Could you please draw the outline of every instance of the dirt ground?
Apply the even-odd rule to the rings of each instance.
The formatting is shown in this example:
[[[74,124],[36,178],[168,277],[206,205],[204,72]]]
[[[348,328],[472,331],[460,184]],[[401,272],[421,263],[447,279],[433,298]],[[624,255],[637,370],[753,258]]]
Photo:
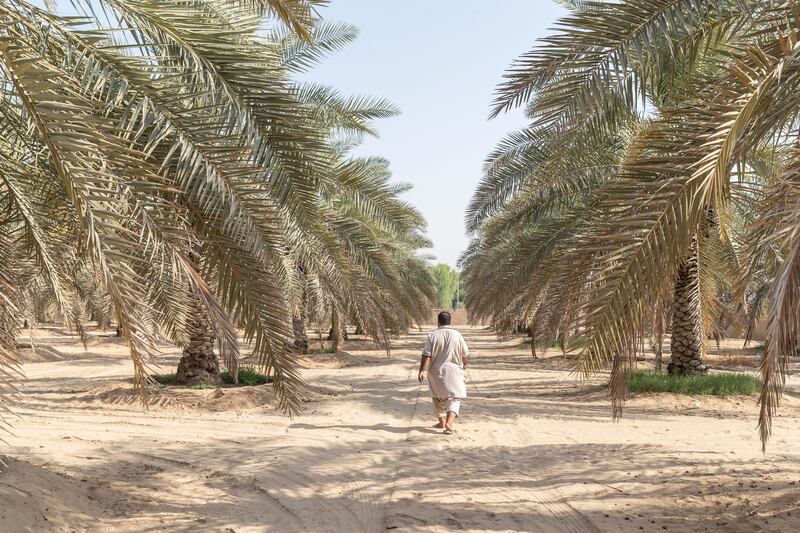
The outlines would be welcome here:
[[[583,383],[570,373],[571,363],[553,349],[535,362],[519,337],[500,340],[484,329],[462,328],[474,356],[468,379],[469,394],[454,436],[444,436],[430,427],[435,422],[426,386],[416,383],[416,369],[424,332],[414,332],[396,341],[390,358],[364,341],[349,342],[344,355],[312,355],[303,360],[308,387],[304,414],[292,420],[273,409],[270,386],[221,390],[163,389],[155,393],[150,410],[143,410],[130,390],[131,367],[125,345],[112,338],[92,340],[86,349],[74,338],[49,330],[38,331],[35,351],[25,350],[27,378],[4,452],[6,465],[0,474],[0,530],[6,533],[21,531],[141,532],[148,531],[298,532],[415,531],[635,532],[642,531],[800,531],[800,408],[798,376],[789,379],[791,391],[774,422],[774,438],[763,455],[756,430],[757,410],[754,397],[713,398],[643,395],[629,400],[622,422],[612,423],[602,377]],[[749,365],[748,357],[730,356],[730,350],[711,359],[713,365]],[[159,360],[165,373],[174,367],[179,353],[172,349]]]

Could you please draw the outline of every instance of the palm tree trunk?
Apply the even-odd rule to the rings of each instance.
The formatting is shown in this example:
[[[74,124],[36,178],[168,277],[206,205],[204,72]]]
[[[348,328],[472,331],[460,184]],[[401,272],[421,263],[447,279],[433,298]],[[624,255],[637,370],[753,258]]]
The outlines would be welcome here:
[[[189,342],[183,351],[176,373],[176,384],[189,385],[201,383],[220,384],[219,374],[220,370],[218,358],[214,351],[214,344],[216,337],[212,324],[205,308],[198,298],[193,297],[190,305],[187,328],[189,332]]]
[[[306,287],[306,278],[304,265],[300,261],[296,267],[299,280],[300,280],[300,299],[297,310],[293,316],[294,347],[298,353],[305,355],[309,354],[309,340],[306,332],[307,318],[308,313],[307,309],[308,295]]]
[[[653,320],[653,335],[651,344],[651,348],[655,351],[654,369],[657,373],[662,371],[663,349],[663,342],[664,332],[666,328],[666,319],[664,315],[665,309],[659,308],[656,315]]]
[[[320,346],[320,349],[324,351],[326,349],[325,348],[321,326],[318,325],[317,331],[318,333],[318,338]]]
[[[306,356],[309,352],[309,341],[306,328],[307,322],[307,308],[306,293],[304,289],[303,292],[300,305],[298,310],[293,317],[292,324],[293,322],[294,346],[297,352]]]
[[[306,333],[306,322],[303,316],[304,312],[299,315],[293,316],[294,346],[298,353],[305,355],[309,354],[309,342]]]
[[[697,249],[697,242],[695,238],[692,244],[687,258],[679,268],[674,287],[674,298],[672,310],[671,349],[671,361],[667,368],[669,374],[688,374],[705,373],[707,368],[702,361],[702,328],[700,323],[698,262]]]
[[[558,336],[558,340],[563,356],[566,360],[567,356],[567,337],[564,331],[560,330]]]
[[[654,365],[654,369],[657,373],[662,371],[662,362],[663,358],[662,351],[662,343],[660,339],[656,341],[656,349]]]
[[[654,369],[657,373],[662,371],[663,349],[663,342],[664,324],[663,317],[659,316],[654,324],[654,331],[652,348],[654,349],[655,353]]]
[[[333,343],[332,348],[337,351],[338,351],[342,343],[342,330],[338,312],[334,307],[332,310],[332,319],[331,334],[330,339]]]

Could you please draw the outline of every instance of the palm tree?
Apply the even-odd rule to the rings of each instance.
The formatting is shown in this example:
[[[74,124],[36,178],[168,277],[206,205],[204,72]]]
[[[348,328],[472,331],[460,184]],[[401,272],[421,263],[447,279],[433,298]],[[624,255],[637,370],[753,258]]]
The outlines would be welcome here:
[[[351,26],[318,22],[312,0],[154,2],[105,0],[101,11],[91,2],[75,2],[83,17],[63,18],[23,0],[0,3],[0,190],[0,239],[16,244],[3,247],[0,312],[0,382],[13,383],[15,318],[25,302],[19,288],[33,263],[42,266],[36,279],[48,287],[48,299],[67,320],[80,324],[88,296],[75,289],[75,269],[89,269],[130,344],[136,386],[144,396],[151,378],[149,364],[157,342],[165,338],[185,347],[177,375],[182,382],[216,381],[220,366],[213,348],[216,339],[222,361],[235,376],[239,354],[239,329],[259,365],[270,374],[283,408],[297,413],[301,383],[292,357],[306,309],[319,313],[334,308],[368,326],[371,334],[387,345],[394,311],[402,322],[421,315],[420,295],[430,290],[415,251],[424,244],[424,223],[418,213],[397,199],[404,186],[390,185],[386,164],[349,159],[346,147],[362,136],[374,134],[371,119],[394,115],[397,109],[381,99],[344,97],[328,87],[298,84],[290,78],[350,41],[357,34]]]
[[[417,250],[431,245],[424,235],[425,222],[420,212],[399,197],[411,188],[404,183],[392,184],[388,162],[380,158],[357,158],[350,155],[365,137],[378,135],[370,121],[397,115],[398,109],[386,100],[360,96],[345,97],[333,88],[317,84],[297,84],[296,90],[300,100],[307,106],[318,130],[326,133],[330,147],[327,179],[321,186],[314,218],[293,218],[293,231],[289,234],[296,236],[291,258],[297,269],[292,292],[296,346],[302,351],[308,344],[305,333],[310,316],[318,323],[330,322],[334,348],[338,348],[345,333],[345,322],[353,323],[388,349],[390,332],[404,331],[413,322],[426,319],[433,290],[433,282]],[[282,31],[270,37],[280,49],[286,65],[292,72],[300,73],[314,67],[321,59],[350,42],[358,34],[354,27],[341,24],[323,24],[315,28],[312,42],[305,42]]]
[[[334,348],[338,348],[343,340],[345,322],[358,325],[388,350],[390,334],[405,331],[413,322],[420,323],[426,318],[435,294],[435,288],[425,260],[417,253],[420,248],[429,247],[430,243],[424,235],[425,223],[419,211],[400,199],[400,195],[410,188],[404,184],[392,184],[387,162],[378,158],[351,158],[343,160],[334,173],[336,177],[324,195],[326,202],[322,207],[334,245],[327,249],[336,252],[327,257],[318,257],[323,247],[312,247],[304,257],[306,286],[313,288],[307,296],[313,310],[311,314],[318,323],[330,320]],[[340,265],[336,270],[327,265]]]
[[[260,363],[275,370],[277,387],[287,407],[296,408],[291,392],[298,379],[282,349],[288,330],[285,319],[272,310],[286,307],[275,268],[280,246],[278,206],[255,205],[243,195],[255,187],[310,189],[315,181],[309,168],[316,153],[317,135],[308,131],[285,81],[274,67],[280,60],[255,39],[261,18],[251,3],[231,4],[224,14],[211,2],[180,3],[103,2],[114,23],[88,16],[84,19],[63,19],[26,2],[14,1],[0,6],[4,23],[0,44],[3,79],[3,127],[9,133],[4,158],[15,174],[28,173],[53,196],[45,200],[73,208],[88,247],[85,255],[99,268],[122,330],[130,342],[137,386],[141,391],[150,378],[146,367],[156,341],[153,313],[164,314],[166,329],[176,334],[188,309],[187,285],[200,298],[231,345],[236,336],[229,317],[235,316],[244,326]],[[53,246],[44,238],[31,242],[52,282],[65,277],[53,260]],[[311,6],[306,1],[259,4],[300,24],[299,8]],[[196,240],[203,259],[198,265],[188,259]],[[31,211],[27,226],[44,225]],[[254,283],[260,277],[275,281]]]
[[[156,343],[165,337],[186,347],[181,373],[189,379],[214,379],[218,366],[211,347],[216,336],[224,364],[235,370],[241,329],[257,363],[270,375],[283,408],[298,412],[300,380],[294,361],[292,312],[298,263],[303,265],[336,294],[336,305],[351,312],[391,307],[377,261],[395,257],[395,252],[377,254],[378,246],[362,231],[348,234],[333,216],[335,191],[349,191],[340,174],[344,163],[325,120],[350,120],[348,129],[369,129],[373,101],[332,98],[327,106],[319,104],[330,91],[305,94],[289,75],[338,47],[344,38],[333,26],[315,23],[314,0],[270,0],[251,2],[102,0],[103,11],[92,2],[74,2],[83,16],[63,18],[24,0],[0,2],[0,222],[0,382],[14,382],[14,340],[22,297],[19,281],[35,262],[63,317],[73,314],[73,264],[90,265],[130,346],[136,388],[145,396],[151,379],[150,362]],[[353,104],[344,110],[332,104],[343,102]]]
[[[473,230],[492,224],[496,210],[505,212],[520,204],[521,216],[559,216],[555,231],[572,239],[571,246],[535,235],[527,253],[543,252],[539,268],[552,267],[554,274],[530,273],[526,298],[505,303],[523,317],[558,307],[558,297],[576,298],[567,315],[575,316],[589,340],[581,362],[586,373],[612,363],[611,387],[617,415],[625,397],[625,380],[637,342],[673,302],[673,340],[679,372],[700,365],[696,356],[706,336],[704,319],[716,274],[703,266],[707,249],[725,255],[731,247],[728,231],[735,199],[749,193],[737,170],[750,168],[751,160],[768,146],[795,144],[798,89],[798,16],[790,4],[771,0],[685,1],[626,0],[619,2],[569,2],[572,11],[559,22],[559,30],[515,63],[499,91],[493,114],[523,103],[535,124],[516,138],[519,142],[500,161],[510,180],[491,173],[492,165],[478,192],[492,201],[477,201],[471,219]],[[769,293],[771,319],[762,367],[761,432],[764,441],[770,434],[770,420],[781,392],[786,358],[798,341],[797,297],[798,267],[793,242],[792,202],[793,152],[782,171],[779,189],[762,200],[754,235],[780,251],[782,259]],[[572,151],[583,146],[598,147],[603,136],[618,134],[632,112],[637,119],[615,166],[592,192],[580,187],[585,171],[572,178],[558,171],[577,157]],[[532,196],[526,209],[517,198],[532,182],[541,183],[540,192],[567,183],[570,202],[564,205],[564,194]],[[481,260],[483,241],[480,236],[465,258],[465,264]],[[563,209],[553,215],[552,201]],[[781,216],[771,207],[781,204]],[[474,279],[483,279],[478,268]]]

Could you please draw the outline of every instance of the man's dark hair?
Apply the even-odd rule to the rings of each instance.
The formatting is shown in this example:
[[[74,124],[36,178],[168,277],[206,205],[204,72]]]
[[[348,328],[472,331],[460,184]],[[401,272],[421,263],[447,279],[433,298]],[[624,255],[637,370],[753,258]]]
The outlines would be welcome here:
[[[451,315],[448,311],[443,311],[438,314],[438,324],[439,326],[443,326],[450,325],[451,323]]]

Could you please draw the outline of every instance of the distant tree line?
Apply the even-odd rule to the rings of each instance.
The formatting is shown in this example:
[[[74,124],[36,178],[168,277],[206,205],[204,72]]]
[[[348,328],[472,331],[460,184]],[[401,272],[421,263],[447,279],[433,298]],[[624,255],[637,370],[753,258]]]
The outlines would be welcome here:
[[[435,282],[437,293],[437,297],[436,302],[437,308],[460,309],[464,307],[463,302],[463,286],[459,272],[448,265],[444,263],[439,263],[430,269]]]

